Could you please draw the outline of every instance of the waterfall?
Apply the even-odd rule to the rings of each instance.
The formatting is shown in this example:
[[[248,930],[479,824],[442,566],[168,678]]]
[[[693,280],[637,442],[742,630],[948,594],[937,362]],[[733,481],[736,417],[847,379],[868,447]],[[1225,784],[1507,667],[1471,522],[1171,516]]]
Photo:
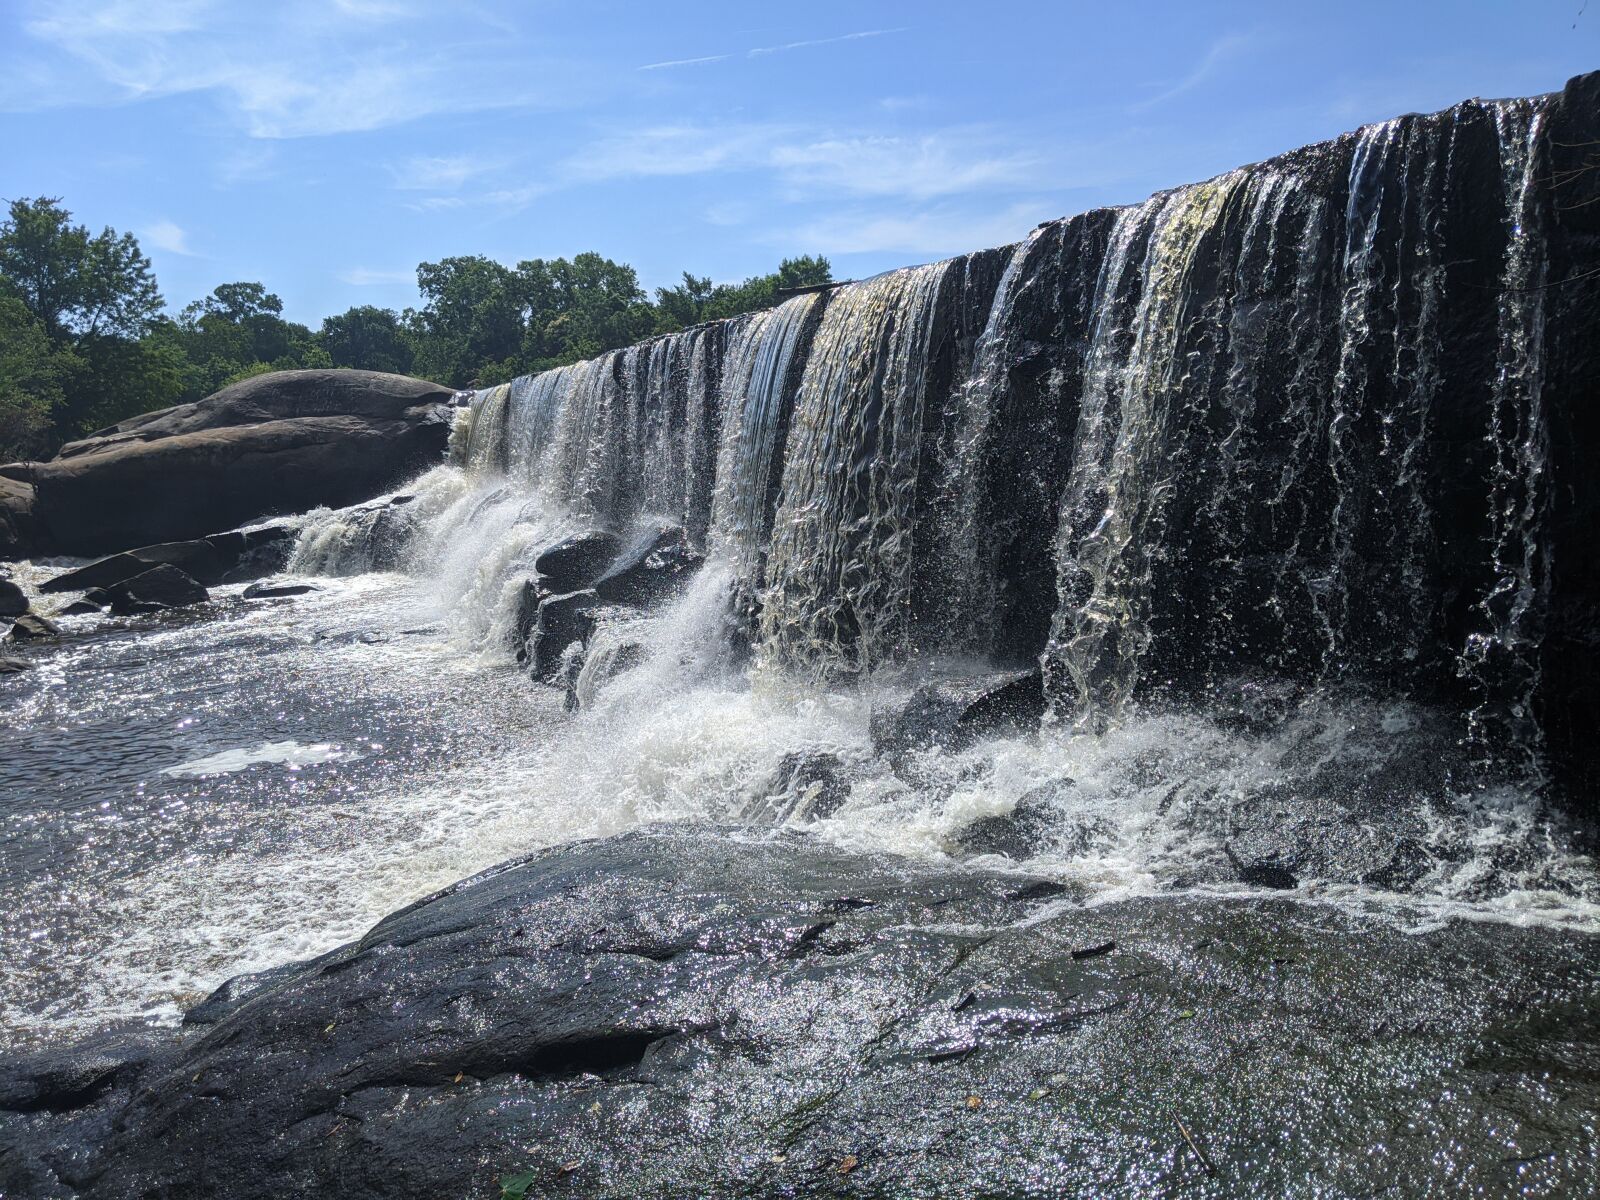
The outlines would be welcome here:
[[[921,462],[922,424],[936,311],[949,262],[884,275],[840,290],[831,299],[813,343],[800,386],[772,538],[760,623],[763,654],[769,662],[818,674],[867,672],[905,653],[909,618],[914,502]]]
[[[1048,656],[1078,724],[1101,724],[1117,715],[1137,683],[1140,660],[1150,640],[1148,618],[1151,551],[1161,542],[1165,506],[1176,481],[1167,441],[1175,407],[1182,401],[1187,365],[1178,352],[1186,322],[1197,317],[1191,278],[1202,246],[1246,176],[1236,172],[1213,182],[1175,192],[1122,214],[1106,264],[1088,381],[1080,410],[1077,449],[1060,523],[1057,559],[1062,579],[1062,598]]]
[[[1553,202],[1546,173],[1552,100],[1465,103],[1433,116],[1408,116],[1129,206],[1042,225],[1014,247],[897,271],[478,391],[459,415],[449,479],[418,503],[411,561],[448,558],[486,606],[511,606],[539,548],[576,530],[670,521],[727,583],[695,593],[711,604],[733,601],[760,668],[841,687],[870,687],[885,667],[944,670],[985,660],[1040,661],[1052,710],[1066,729],[1103,733],[1143,701],[1199,703],[1244,676],[1410,697],[1457,712],[1484,758],[1537,760],[1541,646],[1553,604],[1550,457],[1545,350]],[[590,683],[627,657],[604,637]]]
[[[775,485],[781,473],[783,440],[787,432],[787,403],[793,400],[785,391],[814,314],[826,300],[815,293],[793,298],[775,309],[755,314],[734,336],[724,364],[722,406],[723,433],[716,466],[716,484],[711,523],[712,553],[733,565],[744,588],[752,592],[762,587],[764,561],[776,496]]]

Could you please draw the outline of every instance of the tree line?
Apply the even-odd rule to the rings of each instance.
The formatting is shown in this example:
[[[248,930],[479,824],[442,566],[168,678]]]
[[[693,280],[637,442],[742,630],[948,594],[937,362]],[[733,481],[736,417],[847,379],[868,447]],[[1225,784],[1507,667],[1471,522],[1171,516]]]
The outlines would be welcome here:
[[[419,265],[416,273],[423,304],[400,311],[363,304],[324,319],[318,329],[284,319],[282,300],[259,282],[226,282],[172,316],[167,310],[150,263],[132,234],[77,225],[57,197],[12,200],[0,229],[0,461],[49,457],[64,442],[143,412],[200,399],[226,385],[267,371],[319,367],[347,367],[411,374],[450,386],[484,385],[583,359],[663,332],[772,305],[780,290],[832,282],[830,263],[819,255],[785,259],[775,272],[727,285],[684,273],[681,284],[646,294],[633,268],[590,252],[566,258],[524,260],[512,268],[484,256],[457,256]]]

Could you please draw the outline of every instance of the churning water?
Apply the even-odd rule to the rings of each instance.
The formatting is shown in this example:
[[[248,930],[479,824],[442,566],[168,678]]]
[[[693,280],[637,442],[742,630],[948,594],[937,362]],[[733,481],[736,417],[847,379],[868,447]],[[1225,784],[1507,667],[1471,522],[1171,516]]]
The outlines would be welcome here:
[[[1455,918],[1600,928],[1597,872],[1548,796],[1536,707],[1552,562],[1543,371],[1542,102],[1534,100],[1407,118],[1130,207],[1045,225],[1015,248],[904,270],[476,393],[459,411],[449,460],[406,488],[410,501],[305,516],[290,571],[322,589],[296,601],[246,602],[226,588],[209,609],[181,620],[72,618],[80,633],[8,687],[0,866],[10,890],[0,921],[0,1018],[11,1037],[36,1037],[128,1017],[170,1018],[228,975],[329,949],[397,906],[511,854],[655,821],[689,818],[803,826],[845,845],[1043,871],[1090,905],[1131,893],[1251,893],[1270,884],[1412,927]],[[538,553],[574,533],[678,527],[699,568],[664,602],[607,607],[554,686],[534,682],[516,665]],[[895,741],[883,728],[928,681],[978,680],[1000,667],[1040,670],[1047,712],[1038,731]],[[1467,242],[1490,284],[1453,282]]]

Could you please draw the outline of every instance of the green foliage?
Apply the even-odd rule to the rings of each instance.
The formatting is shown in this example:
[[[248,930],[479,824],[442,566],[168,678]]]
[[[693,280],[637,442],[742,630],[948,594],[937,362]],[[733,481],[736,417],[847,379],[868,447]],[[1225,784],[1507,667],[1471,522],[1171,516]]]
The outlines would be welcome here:
[[[327,317],[323,322],[319,337],[320,345],[328,353],[331,366],[409,374],[413,371],[414,350],[400,315],[392,310],[369,306],[356,306],[339,315]]]
[[[10,201],[8,219],[0,225],[0,290],[25,304],[49,339],[59,347],[80,336],[140,337],[158,316],[163,303],[148,261],[131,234],[118,235],[109,227],[92,236],[85,226],[71,224],[71,214],[61,207],[58,199],[42,197]]]
[[[502,1177],[499,1181],[501,1188],[501,1200],[524,1200],[529,1190],[536,1181],[538,1177],[535,1171],[524,1171],[514,1175]]]
[[[783,260],[778,271],[771,274],[748,278],[741,283],[713,286],[708,278],[698,278],[687,273],[683,274],[683,283],[676,287],[656,289],[657,332],[669,332],[705,321],[721,319],[768,307],[783,299],[782,291],[832,283],[831,265],[826,258],[816,255]]]
[[[647,297],[633,268],[591,252],[569,258],[522,260],[514,269],[483,256],[455,256],[417,267],[422,306],[404,312],[364,305],[325,319],[318,331],[283,318],[283,301],[256,281],[226,282],[169,318],[148,261],[134,236],[77,225],[58,198],[11,200],[0,228],[0,459],[48,455],[63,442],[146,411],[200,399],[232,383],[269,371],[321,367],[357,368],[416,375],[455,387],[490,384],[590,357],[663,332],[772,305],[789,289],[831,282],[830,264],[820,256],[786,259],[776,272],[725,285],[685,273],[681,284]]]
[[[40,452],[48,442],[52,411],[64,402],[63,377],[71,374],[72,365],[55,351],[40,324],[21,301],[12,297],[0,297],[0,461],[26,458]]]

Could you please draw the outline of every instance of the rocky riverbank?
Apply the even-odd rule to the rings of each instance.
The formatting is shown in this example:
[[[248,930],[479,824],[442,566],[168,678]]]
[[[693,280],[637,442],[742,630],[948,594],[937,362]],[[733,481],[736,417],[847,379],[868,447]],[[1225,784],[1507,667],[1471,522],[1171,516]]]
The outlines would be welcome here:
[[[1291,899],[1142,898],[1085,907],[1073,889],[1025,874],[956,869],[843,851],[799,835],[682,825],[570,846],[504,865],[390,916],[358,942],[311,962],[231,982],[190,1013],[182,1031],[127,1033],[17,1061],[0,1090],[0,1185],[9,1195],[46,1197],[269,1196],[413,1197],[577,1194],[585,1196],[926,1196],[1452,1194],[1582,1195],[1600,1167],[1600,960],[1590,935],[1459,922],[1424,934]]]

